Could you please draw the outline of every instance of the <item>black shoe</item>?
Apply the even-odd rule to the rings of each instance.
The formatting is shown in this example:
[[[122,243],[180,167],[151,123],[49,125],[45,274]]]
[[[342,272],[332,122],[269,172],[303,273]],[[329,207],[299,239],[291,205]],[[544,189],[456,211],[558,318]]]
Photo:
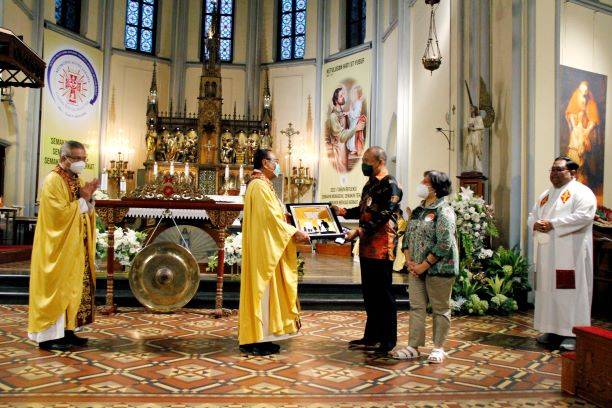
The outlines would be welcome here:
[[[371,341],[367,339],[363,338],[361,339],[349,341],[348,345],[350,349],[351,348],[358,348],[356,347],[363,348],[361,347],[370,348],[375,347],[377,343],[376,341]]]
[[[275,354],[280,352],[280,345],[270,342],[263,342],[261,343],[257,343],[256,346],[257,347],[268,350]]]
[[[563,337],[553,333],[544,333],[536,338],[536,341],[540,344],[547,346],[553,347],[557,347],[562,340],[564,339]]]
[[[267,348],[263,347],[260,346],[259,343],[253,343],[251,344],[247,344],[239,346],[239,350],[244,353],[246,354],[260,356],[266,356],[271,354],[275,354],[273,351]]]
[[[52,340],[41,342],[38,345],[39,348],[43,350],[50,351],[66,351],[70,350],[70,344],[69,344],[65,341],[65,337],[60,339]]]
[[[73,331],[69,330],[65,330],[65,341],[70,345],[72,345],[80,347],[86,346],[88,342],[88,339],[86,338],[76,336]]]

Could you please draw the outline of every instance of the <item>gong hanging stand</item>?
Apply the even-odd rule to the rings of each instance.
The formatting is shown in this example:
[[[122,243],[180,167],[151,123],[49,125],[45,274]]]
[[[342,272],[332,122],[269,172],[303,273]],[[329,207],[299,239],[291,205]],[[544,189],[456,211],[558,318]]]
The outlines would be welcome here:
[[[170,210],[165,210],[159,221],[147,240],[143,249],[138,253],[134,259],[129,277],[130,288],[138,301],[151,311],[165,313],[173,312],[183,307],[195,296],[200,282],[199,269],[196,259],[187,248],[186,242]],[[171,218],[184,246],[169,242],[163,242],[150,244],[151,239],[165,218]]]

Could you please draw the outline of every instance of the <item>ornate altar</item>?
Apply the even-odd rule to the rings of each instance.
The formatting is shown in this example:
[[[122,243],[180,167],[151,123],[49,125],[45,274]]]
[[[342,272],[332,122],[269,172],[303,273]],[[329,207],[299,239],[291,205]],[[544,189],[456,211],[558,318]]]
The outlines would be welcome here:
[[[114,235],[115,225],[123,220],[129,211],[137,209],[153,209],[157,211],[171,210],[169,211],[196,210],[204,214],[200,228],[204,229],[214,239],[218,246],[217,282],[215,300],[215,316],[220,317],[224,315],[223,306],[224,250],[225,239],[227,234],[226,228],[234,222],[243,208],[243,204],[218,202],[208,197],[201,197],[184,200],[162,199],[153,198],[147,199],[96,200],[96,213],[106,224],[108,231],[107,276],[107,286],[106,303],[101,312],[107,314],[113,313],[117,310],[114,301]]]
[[[237,115],[235,104],[233,115],[222,115],[222,102],[221,71],[219,53],[220,40],[219,29],[219,15],[215,13],[205,41],[207,59],[202,66],[197,114],[187,113],[186,102],[183,109],[175,109],[171,100],[169,112],[158,112],[156,65],[154,68],[148,101],[146,120],[147,128],[145,138],[147,150],[147,159],[144,164],[146,174],[145,179],[150,181],[155,163],[161,171],[169,170],[171,164],[182,165],[189,163],[195,173],[194,181],[202,194],[218,194],[224,186],[227,190],[228,183],[224,183],[224,173],[226,165],[230,170],[229,188],[239,188],[238,174],[241,164],[248,175],[252,168],[254,151],[258,148],[271,147],[273,142],[270,134],[272,117],[271,100],[267,77],[264,92],[262,111],[261,115],[250,113],[250,104],[245,115]]]

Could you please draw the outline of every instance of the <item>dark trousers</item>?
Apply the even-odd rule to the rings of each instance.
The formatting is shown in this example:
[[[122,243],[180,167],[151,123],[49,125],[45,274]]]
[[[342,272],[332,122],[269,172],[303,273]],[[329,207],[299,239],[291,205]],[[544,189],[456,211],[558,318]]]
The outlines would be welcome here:
[[[364,335],[364,338],[369,342],[380,342],[382,347],[386,347],[391,349],[396,345],[397,339],[397,311],[396,300],[392,290],[392,270],[393,262],[389,260],[383,260],[360,257],[360,264],[363,295],[367,317]]]

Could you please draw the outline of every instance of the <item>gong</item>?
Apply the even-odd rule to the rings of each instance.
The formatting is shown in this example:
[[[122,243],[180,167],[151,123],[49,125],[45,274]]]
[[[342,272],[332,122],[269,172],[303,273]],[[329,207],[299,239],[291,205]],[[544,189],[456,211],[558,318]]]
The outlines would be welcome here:
[[[132,292],[141,304],[150,309],[160,312],[170,312],[181,308],[191,300],[197,291],[199,283],[199,268],[195,258],[188,250],[177,244],[169,242],[159,242],[147,246],[138,253],[133,260],[129,281]]]

